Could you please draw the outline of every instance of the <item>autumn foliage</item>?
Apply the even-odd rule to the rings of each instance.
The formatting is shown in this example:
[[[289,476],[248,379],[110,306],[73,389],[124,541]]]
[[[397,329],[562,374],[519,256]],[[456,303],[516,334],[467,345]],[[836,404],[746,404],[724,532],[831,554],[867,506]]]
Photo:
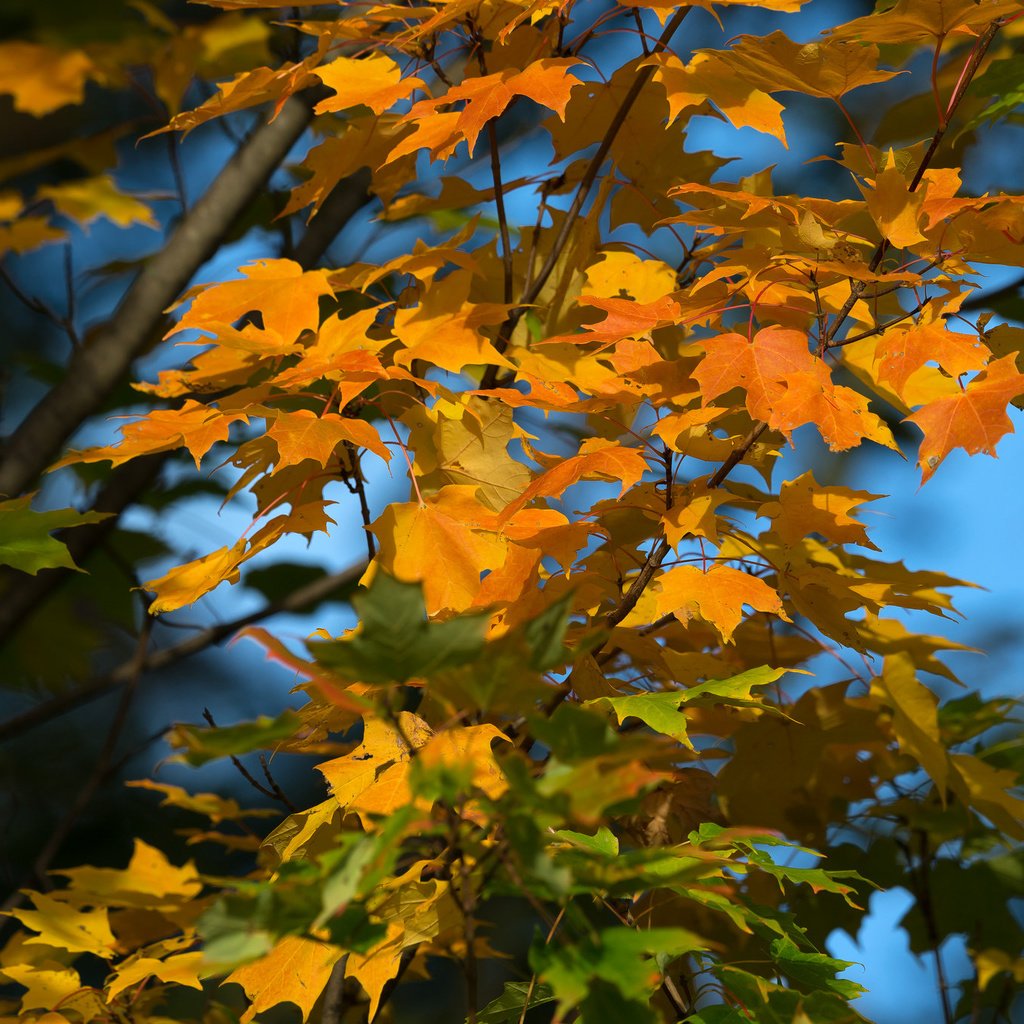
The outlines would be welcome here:
[[[179,656],[149,646],[155,626],[225,584],[248,583],[252,560],[291,538],[329,546],[353,509],[363,564],[195,641],[181,656],[240,631],[295,675],[295,709],[245,722],[177,724],[166,740],[191,765],[230,758],[275,802],[247,810],[234,799],[149,779],[132,781],[142,797],[191,815],[196,856],[218,844],[242,857],[235,877],[206,871],[138,835],[130,862],[54,869],[61,838],[8,907],[0,979],[8,985],[0,1019],[37,1024],[204,1022],[402,1020],[394,995],[450,959],[462,977],[464,1018],[471,1022],[854,1022],[860,987],[824,946],[835,927],[856,933],[874,886],[909,888],[913,948],[936,957],[945,1020],[1004,1021],[1024,972],[1024,933],[1006,905],[1019,891],[1024,812],[1012,701],[972,692],[940,702],[932,689],[956,641],[907,630],[903,610],[951,619],[957,579],[888,560],[864,523],[875,494],[841,485],[843,453],[866,446],[926,484],[955,449],[994,456],[1024,389],[1024,329],[976,296],[985,268],[1024,267],[1024,196],[965,192],[959,163],[1013,107],[1024,27],[1021,0],[896,0],[801,43],[779,28],[806,0],[561,0],[431,0],[418,4],[206,0],[176,23],[155,3],[126,4],[131,43],[45,33],[0,44],[0,88],[18,112],[42,119],[99,93],[143,88],[161,115],[119,130],[177,154],[181,136],[222,129],[237,140],[234,192],[255,197],[286,157],[287,193],[254,219],[268,250],[233,273],[193,277],[228,231],[189,251],[212,207],[182,205],[177,233],[140,268],[110,326],[78,338],[72,314],[50,312],[76,344],[63,378],[14,431],[0,462],[0,550],[10,630],[34,613],[23,594],[67,580],[121,513],[171,468],[252,514],[234,541],[120,583],[132,657],[89,689],[134,691],[149,670]],[[0,249],[7,260],[62,241],[70,222],[158,225],[148,196],[123,189],[92,139],[21,158],[0,198]],[[712,119],[789,144],[812,115],[829,129],[815,144],[828,188],[776,195],[770,168],[738,179],[719,155],[687,143],[692,121]],[[258,620],[335,596],[351,602],[359,624],[337,637],[320,628],[301,646]],[[309,241],[340,198],[372,213],[353,261],[339,266]],[[275,781],[270,757],[301,756],[322,790],[319,803],[295,807]],[[516,905],[535,931],[528,948],[508,949],[493,921],[496,906]],[[84,512],[33,497],[45,479],[108,497]],[[111,442],[67,448],[83,421],[128,408]],[[957,985],[943,977],[940,944],[964,935],[975,973]],[[79,161],[80,176],[23,189],[17,177],[57,159]],[[133,358],[157,345],[159,369],[124,390]],[[379,502],[371,482],[408,481],[400,500]],[[759,34],[729,31],[756,8]]]

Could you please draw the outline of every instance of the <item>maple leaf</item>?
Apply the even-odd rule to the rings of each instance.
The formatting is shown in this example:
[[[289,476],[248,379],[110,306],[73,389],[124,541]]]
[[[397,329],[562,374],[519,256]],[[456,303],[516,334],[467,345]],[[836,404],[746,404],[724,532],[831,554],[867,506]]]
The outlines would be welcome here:
[[[871,682],[872,691],[891,707],[893,712],[892,727],[901,749],[913,756],[932,778],[941,802],[946,803],[946,783],[949,773],[949,758],[941,740],[937,712],[938,698],[926,687],[917,680],[916,671],[910,655],[900,652],[885,658],[882,674]]]
[[[0,502],[0,564],[34,575],[44,568],[66,568],[82,572],[75,564],[66,545],[49,534],[54,531],[103,521],[109,517],[108,513],[91,512],[80,513],[71,508],[41,512],[30,509],[35,494],[29,494],[22,497]]]
[[[877,68],[879,53],[877,46],[836,39],[801,44],[790,39],[780,30],[763,37],[744,35],[727,51],[698,51],[712,56],[737,76],[768,93],[790,90],[809,95],[838,100],[847,93],[862,86],[884,82],[896,77],[898,73]]]
[[[849,513],[863,504],[884,496],[842,487],[822,487],[815,479],[811,470],[781,485],[778,501],[762,504],[758,514],[772,518],[772,530],[788,545],[795,544],[808,535],[816,533],[837,544],[853,543],[879,550],[870,540],[863,524]]]
[[[369,450],[387,462],[392,456],[383,444],[375,428],[364,421],[327,413],[318,416],[309,410],[298,410],[294,413],[280,412],[274,418],[266,433],[277,445],[279,457],[278,468],[296,464],[308,458],[326,467],[338,445],[347,442]]]
[[[761,329],[751,341],[739,334],[724,334],[705,342],[706,356],[693,372],[706,403],[738,386],[746,390],[746,406],[752,417],[765,422],[789,436],[794,429],[812,422],[833,451],[854,447],[866,437],[890,448],[896,447],[890,431],[879,418],[868,410],[867,400],[852,389],[833,384],[828,365],[808,350],[807,337],[797,331],[770,327]]]
[[[891,383],[899,395],[905,399],[908,380],[925,364],[934,361],[954,379],[968,372],[982,369],[993,353],[976,335],[967,335],[951,332],[942,320],[915,324],[906,328],[896,327],[886,332],[878,342],[875,353],[878,364],[877,373],[879,381]]]
[[[572,88],[580,82],[566,70],[580,62],[575,58],[545,58],[531,64],[522,70],[507,69],[496,74],[467,78],[438,99],[421,101],[412,107],[403,121],[417,126],[416,149],[429,145],[435,156],[454,147],[453,143],[465,139],[471,157],[478,137],[488,121],[502,114],[510,103],[519,96],[525,97],[563,116]],[[457,113],[437,113],[437,108],[465,100],[465,106]],[[392,153],[391,160],[407,151],[400,147]],[[422,141],[419,135],[421,131],[425,133]]]
[[[108,999],[112,999],[125,990],[142,982],[153,976],[162,982],[176,984],[201,990],[203,986],[198,972],[204,965],[204,954],[200,952],[187,952],[160,959],[149,957],[140,957],[121,964],[114,975],[105,986]]]
[[[110,929],[107,909],[100,907],[82,910],[45,894],[31,892],[31,899],[35,909],[14,908],[7,913],[38,934],[25,940],[26,944],[41,944],[74,953],[89,953],[108,960],[115,955],[116,940]]]
[[[190,308],[166,336],[188,329],[208,330],[222,324],[229,324],[252,311],[260,311],[264,327],[288,341],[294,341],[304,330],[315,331],[319,324],[319,299],[334,293],[325,271],[304,271],[298,263],[287,259],[267,259],[254,262],[243,268],[244,279],[205,286],[188,294],[194,296]]]
[[[955,32],[971,34],[1004,16],[1020,13],[1020,4],[1015,0],[986,0],[982,3],[972,0],[899,0],[885,9],[848,22],[831,33],[834,37],[877,42],[903,44],[916,39],[934,38],[941,40]]]
[[[783,107],[766,92],[730,73],[729,69],[720,63],[713,53],[703,52],[695,55],[687,66],[675,55],[660,55],[648,61],[656,67],[654,78],[664,86],[670,109],[670,119],[674,121],[685,111],[697,108],[709,98],[736,129],[748,127],[775,137],[788,147],[782,116]]]
[[[192,561],[173,568],[162,576],[142,583],[142,587],[157,594],[149,608],[151,615],[175,610],[192,603],[224,582],[237,583],[240,577],[239,566],[246,556],[246,543],[243,539],[230,548],[224,547]]]
[[[922,471],[922,483],[926,482],[949,453],[956,448],[962,448],[969,454],[986,453],[995,457],[995,446],[1002,437],[1014,429],[1005,407],[1011,400],[1024,392],[1024,374],[1017,372],[1015,352],[992,362],[957,394],[937,399],[906,418],[920,428],[924,435],[919,452],[919,461]]]
[[[179,409],[155,409],[142,418],[132,421],[121,428],[122,439],[118,444],[71,452],[52,467],[57,469],[70,464],[109,461],[115,467],[140,456],[184,447],[188,449],[198,469],[203,457],[213,445],[228,439],[230,426],[237,421],[248,421],[248,414],[243,411],[222,412],[218,409],[188,398]]]
[[[626,447],[599,439],[583,443],[577,456],[562,460],[536,478],[517,499],[505,507],[501,514],[501,522],[507,522],[529,502],[537,496],[559,497],[569,486],[586,477],[592,477],[621,481],[623,494],[641,478],[647,467],[642,450]]]
[[[744,606],[785,617],[781,599],[778,593],[761,579],[725,565],[715,565],[705,572],[694,566],[683,565],[672,568],[661,575],[655,600],[659,615],[673,614],[683,623],[695,615],[714,626],[726,643],[731,642],[734,632],[742,619]]]
[[[443,610],[463,611],[472,604],[481,583],[481,573],[501,567],[507,554],[507,542],[491,531],[475,529],[473,524],[447,514],[448,509],[456,510],[448,501],[455,492],[463,492],[463,486],[455,485],[445,488],[428,503],[392,503],[371,527],[379,542],[379,564],[399,579],[408,582],[423,582],[427,613],[434,614]]]
[[[269,102],[275,102],[274,118],[291,95],[315,83],[316,77],[312,67],[318,58],[314,55],[305,61],[275,69],[264,67],[240,72],[232,80],[221,85],[217,93],[197,108],[176,114],[166,126],[155,131],[144,138],[170,131],[182,131],[186,135],[197,127],[213,119]]]
[[[559,336],[545,339],[544,345],[563,342],[578,344],[597,342],[601,350],[626,338],[641,338],[647,336],[655,329],[677,323],[681,316],[681,308],[670,296],[664,296],[650,303],[642,303],[628,299],[612,297],[606,298],[590,295],[580,295],[579,302],[605,311],[607,317],[598,323],[584,326],[584,333]]]
[[[398,101],[406,98],[417,89],[425,87],[423,81],[415,76],[402,79],[400,68],[391,58],[380,52],[371,52],[362,58],[340,57],[317,68],[316,73],[324,85],[334,90],[335,95],[319,102],[315,108],[317,114],[340,111],[356,106],[367,106],[379,115]]]
[[[335,963],[344,955],[344,951],[326,943],[292,935],[281,938],[270,952],[256,961],[234,970],[222,984],[235,983],[241,986],[251,1001],[249,1007],[239,1020],[244,1024],[248,1024],[257,1014],[285,1002],[291,1002],[300,1009],[303,1021],[307,1020],[329,979]]]
[[[62,51],[34,43],[14,41],[0,44],[0,94],[12,95],[14,108],[38,118],[69,104],[83,103],[85,83],[97,70],[92,60],[81,50]]]
[[[890,149],[885,166],[875,176],[872,188],[868,189],[858,184],[867,202],[868,210],[878,226],[882,236],[899,249],[927,241],[919,228],[925,197],[924,190],[910,192],[908,180],[896,165],[894,152]]]
[[[685,536],[706,537],[714,544],[719,544],[717,507],[734,499],[726,490],[719,488],[708,490],[705,479],[692,481],[680,495],[673,494],[672,507],[666,511],[662,519],[666,537],[673,547],[677,547]]]
[[[135,839],[133,854],[125,870],[89,866],[63,869],[57,873],[67,878],[79,899],[94,905],[100,904],[112,907],[140,907],[152,909],[172,908],[190,900],[200,893],[202,886],[194,863],[190,861],[179,867],[173,866],[163,852],[139,839]]]
[[[63,968],[53,960],[50,966],[40,966],[33,964],[5,964],[0,971],[1,975],[27,988],[21,997],[21,1009],[23,1013],[35,1009],[53,1010],[84,987],[77,971],[71,968]],[[35,1019],[51,1024],[45,1020],[47,1016],[56,1017],[60,1015],[52,1014]],[[60,1021],[54,1020],[52,1024],[62,1024],[67,1019],[60,1016]]]

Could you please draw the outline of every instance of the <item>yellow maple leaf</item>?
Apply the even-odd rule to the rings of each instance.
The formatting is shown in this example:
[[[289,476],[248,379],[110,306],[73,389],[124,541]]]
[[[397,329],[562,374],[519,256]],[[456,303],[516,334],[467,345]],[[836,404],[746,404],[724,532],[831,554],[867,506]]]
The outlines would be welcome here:
[[[726,643],[731,642],[734,631],[742,620],[744,605],[786,618],[779,593],[760,579],[726,565],[715,565],[706,572],[695,566],[684,565],[671,568],[661,576],[655,602],[659,615],[673,614],[683,623],[695,615],[714,626]]]
[[[154,977],[163,982],[176,984],[202,990],[202,983],[198,972],[203,964],[204,956],[203,952],[186,952],[161,959],[150,957],[140,957],[120,965],[114,975],[107,981],[106,990],[108,999],[112,999],[129,987],[136,985],[150,977]]]
[[[83,987],[77,971],[72,968],[63,966],[59,962],[47,960],[40,964],[12,964],[0,970],[0,975],[25,986],[26,990],[21,997],[21,1012],[41,1009],[52,1010],[70,995]]]
[[[39,188],[38,198],[51,200],[58,212],[82,224],[87,224],[100,217],[104,217],[121,228],[137,223],[155,229],[160,227],[149,206],[119,189],[110,175],[99,176]]]
[[[178,609],[192,603],[224,582],[237,583],[240,577],[239,567],[247,554],[245,540],[241,540],[230,548],[224,547],[192,561],[173,568],[160,577],[142,583],[142,588],[154,592],[156,596],[149,609],[151,614],[158,614]]]
[[[941,739],[937,712],[938,698],[918,680],[913,662],[909,655],[899,652],[885,658],[882,675],[872,680],[871,694],[893,709],[892,727],[901,750],[912,756],[925,770],[932,779],[943,805],[946,801],[946,782],[949,775],[949,758]]]
[[[174,866],[160,850],[136,838],[132,856],[125,870],[87,866],[59,870],[55,873],[67,878],[76,897],[111,906],[155,908],[165,905],[177,905],[198,895],[202,887],[194,862],[189,861],[180,867]]]
[[[42,944],[75,953],[91,953],[107,960],[114,956],[116,941],[110,929],[107,910],[103,908],[80,910],[64,902],[40,893],[31,893],[30,898],[35,906],[34,910],[17,908],[8,912],[27,927],[40,934],[26,940],[26,944]]]
[[[356,106],[367,106],[380,116],[397,101],[406,98],[415,90],[424,86],[423,80],[415,77],[401,78],[401,70],[394,60],[382,53],[374,51],[361,58],[341,57],[319,67],[316,71],[324,85],[334,90],[335,94],[318,103],[314,111],[318,114],[349,109]]]
[[[814,532],[837,544],[853,543],[878,550],[868,537],[864,524],[849,514],[864,503],[876,500],[884,496],[842,487],[824,487],[815,480],[812,470],[791,481],[781,484],[778,501],[762,504],[758,514],[773,519],[772,529],[786,545],[791,545]]]
[[[248,1024],[257,1014],[285,1002],[291,1002],[300,1009],[303,1021],[307,1020],[317,1000],[328,982],[335,963],[344,955],[342,950],[332,945],[298,936],[286,936],[279,941],[269,953],[255,961],[233,971],[222,984],[235,983],[242,986],[252,1003],[239,1020],[244,1024]]]

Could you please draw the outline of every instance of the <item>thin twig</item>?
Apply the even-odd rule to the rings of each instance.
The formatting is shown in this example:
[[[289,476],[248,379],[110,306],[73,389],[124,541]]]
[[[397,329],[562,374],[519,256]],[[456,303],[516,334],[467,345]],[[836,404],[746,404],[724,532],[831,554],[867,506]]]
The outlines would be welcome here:
[[[908,186],[908,193],[914,193],[919,185],[945,135],[952,117],[961,102],[972,79],[999,29],[1003,23],[1001,19],[995,19],[978,38],[965,66],[947,109],[945,121],[941,121]],[[851,293],[836,315],[836,319],[827,335],[827,345],[831,347],[839,330],[845,322],[856,303],[866,289],[867,283],[863,281],[851,282]],[[874,273],[881,263],[890,244],[887,238],[882,238],[869,264],[869,270]]]
[[[595,183],[599,172],[620,130],[638,97],[654,73],[654,65],[645,65],[635,75],[631,85],[610,123],[598,148],[586,169],[552,246],[540,270],[520,296],[519,303],[502,326],[493,346],[502,353],[507,346],[516,325],[528,306],[536,300],[558,262]],[[659,53],[667,47],[672,37],[690,12],[690,6],[676,11],[652,49],[652,53]],[[485,390],[493,387],[497,378],[498,367],[492,365],[487,368],[480,386]]]
[[[271,775],[264,756],[260,754],[260,763],[269,786],[264,786],[250,773],[237,756],[230,754],[230,761],[239,773],[257,792],[286,806],[290,813],[296,813],[297,809],[285,795]],[[217,728],[215,719],[208,708],[203,708],[203,717],[212,728]]]

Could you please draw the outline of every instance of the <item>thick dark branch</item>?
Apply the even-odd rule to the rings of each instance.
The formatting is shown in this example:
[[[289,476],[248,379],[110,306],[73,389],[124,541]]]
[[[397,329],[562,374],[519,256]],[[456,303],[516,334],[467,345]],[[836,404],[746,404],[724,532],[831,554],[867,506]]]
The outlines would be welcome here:
[[[120,514],[154,484],[170,457],[170,452],[137,458],[115,469],[106,481],[93,506],[95,511],[113,513],[102,522],[59,532],[58,538],[67,544],[72,557],[81,566],[96,548],[104,542],[117,526]],[[368,202],[369,171],[363,170],[339,182],[322,205],[290,255],[306,270],[319,264],[330,245],[349,222]],[[0,603],[0,647],[4,644],[12,632],[57,589],[77,574],[68,569],[45,570],[30,578],[16,572],[0,573],[0,581],[5,586]],[[159,332],[159,320],[150,334]]]
[[[239,214],[261,190],[312,119],[312,109],[307,98],[292,97],[274,121],[260,127],[224,167],[213,184],[182,221],[164,247],[150,258],[129,289],[107,328],[73,353],[64,377],[37,404],[10,437],[0,460],[0,494],[15,496],[30,488],[78,426],[101,406],[151,339],[154,328],[200,267],[213,254]]]
[[[81,687],[30,708],[0,724],[0,742],[17,737],[49,720],[103,696],[134,678],[136,672],[145,673],[165,668],[224,641],[246,626],[282,612],[295,612],[324,601],[337,591],[355,583],[365,571],[366,565],[361,564],[323,578],[298,589],[280,601],[270,602],[257,611],[228,622],[201,630],[174,646],[149,653],[139,666],[134,658]]]

